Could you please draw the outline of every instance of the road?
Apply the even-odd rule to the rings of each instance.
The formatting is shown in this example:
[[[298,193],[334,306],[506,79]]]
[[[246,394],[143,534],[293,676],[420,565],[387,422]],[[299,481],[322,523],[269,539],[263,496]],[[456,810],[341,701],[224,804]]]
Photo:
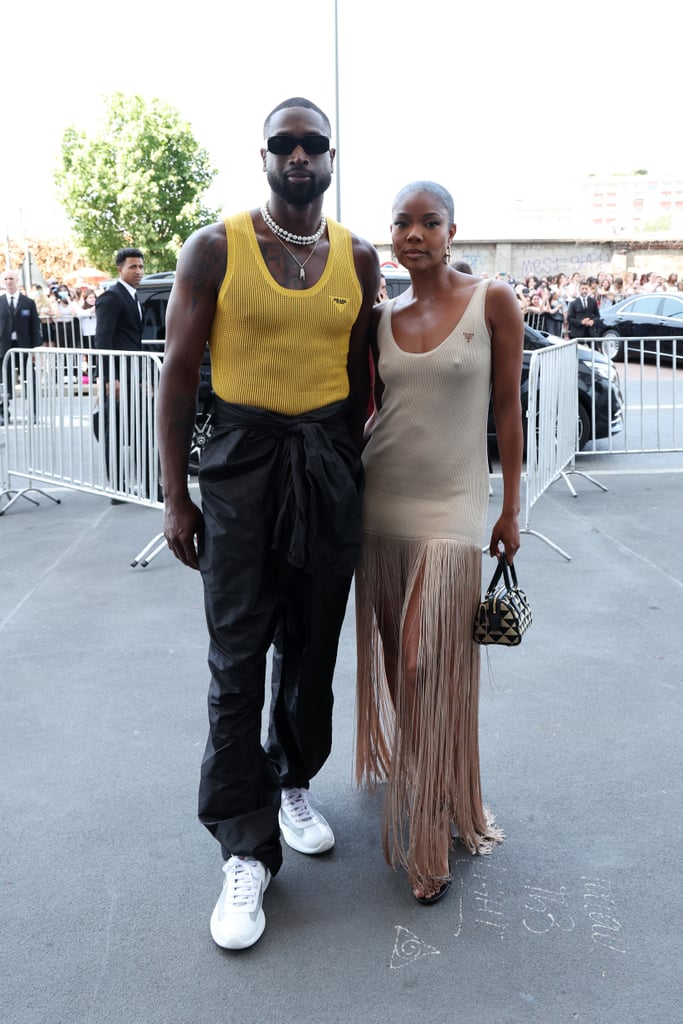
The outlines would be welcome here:
[[[671,1024],[680,1018],[680,860],[676,855],[680,793],[680,684],[683,667],[677,624],[683,616],[683,563],[676,553],[683,505],[683,455],[656,456],[589,456],[580,462],[608,485],[607,493],[576,476],[577,498],[559,481],[533,506],[532,526],[572,554],[567,563],[533,534],[525,534],[517,568],[535,619],[520,649],[493,650],[483,675],[480,730],[484,794],[508,837],[492,857],[472,858],[458,847],[451,858],[456,882],[443,903],[421,908],[410,895],[405,876],[386,867],[379,848],[382,793],[358,793],[352,782],[355,654],[352,600],[344,623],[335,683],[334,753],[312,785],[338,837],[332,854],[308,859],[286,849],[284,867],[265,895],[266,933],[256,947],[239,955],[219,951],[211,941],[207,923],[221,884],[219,848],[196,821],[196,782],[206,734],[206,644],[200,578],[164,552],[146,569],[130,569],[130,558],[160,528],[160,512],[132,505],[113,507],[99,495],[60,491],[61,505],[17,503],[0,522],[3,580],[0,590],[0,739],[2,1019],[10,1024],[195,1024],[206,1019],[245,1024],[443,1024],[474,1017],[509,1024]],[[490,518],[498,514],[502,480],[494,474]]]

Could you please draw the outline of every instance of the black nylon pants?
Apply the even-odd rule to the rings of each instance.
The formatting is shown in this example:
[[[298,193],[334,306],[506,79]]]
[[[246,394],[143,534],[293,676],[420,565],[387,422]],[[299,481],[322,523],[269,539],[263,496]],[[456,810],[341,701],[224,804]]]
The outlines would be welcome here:
[[[275,419],[275,431],[256,425],[221,429],[219,412],[217,429],[201,457],[200,478],[204,530],[199,553],[210,642],[209,735],[202,764],[199,794],[199,819],[221,843],[223,855],[255,856],[275,874],[283,861],[277,820],[282,786],[307,786],[330,754],[332,731],[332,683],[339,637],[346,607],[360,528],[360,461],[351,449],[341,455],[316,427],[298,432],[294,442],[285,417],[266,415],[268,426]],[[287,551],[291,538],[291,521],[282,526],[282,512],[293,492],[311,494],[317,485],[310,475],[321,481],[333,505],[346,504],[345,539],[338,564],[292,565]],[[264,707],[266,654],[274,644],[269,728],[265,748],[261,742],[262,711]],[[313,519],[321,512],[319,493],[315,501],[306,500],[309,538],[318,529]],[[287,468],[295,463],[296,486]],[[317,473],[321,458],[326,472]]]

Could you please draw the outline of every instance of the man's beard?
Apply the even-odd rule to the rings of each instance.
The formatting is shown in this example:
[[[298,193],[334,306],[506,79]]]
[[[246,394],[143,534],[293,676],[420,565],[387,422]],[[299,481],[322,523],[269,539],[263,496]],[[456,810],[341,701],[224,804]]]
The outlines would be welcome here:
[[[268,170],[267,175],[268,183],[273,192],[289,204],[293,206],[305,206],[326,192],[331,183],[331,170],[312,177],[305,183],[299,182],[293,186],[285,176],[279,176]]]

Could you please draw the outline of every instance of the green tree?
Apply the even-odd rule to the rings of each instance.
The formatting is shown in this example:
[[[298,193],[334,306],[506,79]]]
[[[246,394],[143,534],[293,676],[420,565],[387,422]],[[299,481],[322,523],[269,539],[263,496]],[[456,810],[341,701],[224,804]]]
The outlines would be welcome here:
[[[200,200],[216,174],[208,154],[194,139],[189,123],[182,121],[177,110],[157,99],[147,102],[141,97],[115,93],[105,99],[104,113],[96,134],[87,134],[69,125],[62,138],[61,161],[55,172],[58,195],[70,220],[78,246],[97,267],[115,272],[115,251],[130,244],[142,249],[145,255],[145,267],[148,272],[174,269],[182,242],[193,231],[217,218],[218,213],[205,207]]]

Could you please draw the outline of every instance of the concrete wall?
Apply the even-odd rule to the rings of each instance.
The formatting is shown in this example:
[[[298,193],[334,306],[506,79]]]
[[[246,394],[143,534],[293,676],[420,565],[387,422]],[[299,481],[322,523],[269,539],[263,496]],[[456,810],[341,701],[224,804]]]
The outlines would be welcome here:
[[[456,244],[452,247],[452,261],[462,259],[469,263],[475,275],[485,272],[490,276],[503,271],[520,280],[531,274],[539,276],[554,276],[560,273],[568,275],[578,271],[582,276],[596,275],[600,271],[609,271],[620,276],[629,270],[639,274],[653,271],[666,277],[675,270],[683,279],[683,242],[680,248],[626,249],[622,243],[556,240],[507,240],[503,241],[475,241]],[[381,261],[391,261],[390,245],[378,245]]]

